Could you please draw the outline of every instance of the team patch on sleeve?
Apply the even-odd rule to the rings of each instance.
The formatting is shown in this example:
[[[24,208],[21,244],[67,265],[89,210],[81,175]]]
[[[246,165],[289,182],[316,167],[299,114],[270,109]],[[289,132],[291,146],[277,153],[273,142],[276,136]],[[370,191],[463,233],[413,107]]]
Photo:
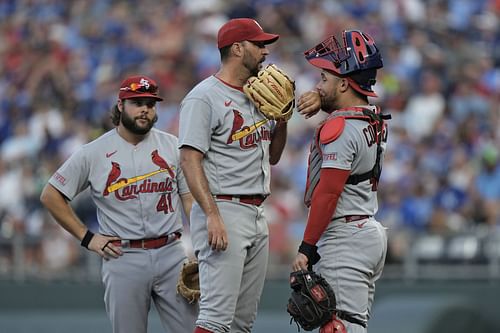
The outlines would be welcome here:
[[[323,160],[326,161],[336,161],[337,159],[337,154],[335,151],[334,153],[330,153],[326,154],[323,155]]]
[[[66,183],[66,178],[60,174],[56,172],[54,175],[54,179],[59,183],[62,185],[65,185]]]
[[[327,144],[337,139],[342,133],[345,125],[345,121],[344,117],[336,117],[326,122],[321,129],[320,136],[320,142],[323,144]]]

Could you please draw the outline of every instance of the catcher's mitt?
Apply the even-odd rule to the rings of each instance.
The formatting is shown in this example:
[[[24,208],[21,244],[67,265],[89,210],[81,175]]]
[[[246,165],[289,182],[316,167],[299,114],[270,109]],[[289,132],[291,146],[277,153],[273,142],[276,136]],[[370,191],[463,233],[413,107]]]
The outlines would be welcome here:
[[[290,323],[293,320],[306,331],[311,331],[325,324],[330,321],[335,310],[336,302],[334,291],[325,279],[313,271],[300,270],[290,274],[290,285],[293,290],[287,306],[287,311],[292,317]]]
[[[196,302],[200,296],[199,277],[198,262],[193,260],[184,262],[183,267],[181,270],[176,288],[178,294],[181,294],[185,298],[191,303]]]
[[[288,121],[292,115],[295,104],[295,83],[281,70],[273,64],[269,64],[258,73],[257,77],[253,76],[249,78],[243,88],[244,92],[260,112],[264,114],[267,119]]]

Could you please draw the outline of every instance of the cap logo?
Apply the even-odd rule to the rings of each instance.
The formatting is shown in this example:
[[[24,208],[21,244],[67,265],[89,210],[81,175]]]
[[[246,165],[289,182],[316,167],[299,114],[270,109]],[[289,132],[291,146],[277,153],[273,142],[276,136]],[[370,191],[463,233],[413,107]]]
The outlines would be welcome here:
[[[148,80],[144,78],[141,78],[140,83],[140,85],[146,88],[146,90],[149,90],[150,86],[150,84]]]
[[[263,29],[257,21],[253,20],[252,20],[258,27],[260,30],[264,30]]]
[[[158,96],[158,86],[154,80],[144,75],[136,76],[131,76],[124,80],[121,84],[119,91],[119,99],[124,99],[144,97],[150,97],[158,101],[164,100]]]

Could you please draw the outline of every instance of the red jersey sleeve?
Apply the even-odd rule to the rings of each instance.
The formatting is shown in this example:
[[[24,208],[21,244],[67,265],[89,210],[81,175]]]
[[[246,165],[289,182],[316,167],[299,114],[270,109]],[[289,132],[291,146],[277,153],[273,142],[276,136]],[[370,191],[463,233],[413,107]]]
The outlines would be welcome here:
[[[350,170],[344,170],[333,168],[323,168],[320,172],[320,180],[312,195],[311,204],[303,241],[311,245],[315,245],[327,227],[335,211],[338,200],[344,188],[346,181],[350,174]]]

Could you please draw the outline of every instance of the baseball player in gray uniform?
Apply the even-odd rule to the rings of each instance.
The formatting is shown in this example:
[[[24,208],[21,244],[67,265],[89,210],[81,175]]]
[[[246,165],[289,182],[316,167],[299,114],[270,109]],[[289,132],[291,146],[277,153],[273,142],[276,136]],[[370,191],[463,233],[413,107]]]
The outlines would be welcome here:
[[[386,115],[382,115],[378,107],[369,104],[367,96],[377,97],[372,87],[375,82],[377,70],[383,66],[381,55],[372,38],[367,34],[357,30],[343,31],[342,44],[333,35],[305,53],[307,61],[321,69],[321,80],[316,86],[322,110],[331,113],[329,117],[317,127],[310,151],[305,201],[310,210],[303,240],[293,264],[293,270],[308,269],[318,262],[317,270],[331,285],[336,295],[337,305],[332,320],[320,329],[320,333],[365,333],[374,296],[375,282],[381,275],[384,265],[387,247],[386,229],[373,218],[377,210],[377,188],[387,136]],[[309,108],[312,103],[299,100],[299,109]]]
[[[122,82],[118,100],[113,110],[112,119],[116,127],[78,150],[55,172],[42,192],[41,201],[59,224],[79,240],[84,247],[103,257],[102,276],[105,289],[104,301],[114,332],[138,333],[147,331],[148,314],[152,300],[155,304],[165,330],[172,333],[193,332],[197,313],[197,306],[189,303],[176,292],[176,283],[186,255],[180,239],[182,230],[182,208],[188,217],[193,200],[180,167],[177,137],[153,128],[157,118],[155,107],[156,102],[161,100],[156,83],[146,76],[132,76]],[[91,189],[91,195],[97,207],[99,230],[95,235],[77,217],[68,202],[87,187]]]
[[[181,105],[179,139],[181,162],[189,187],[195,199],[191,213],[191,232],[194,250],[199,262],[201,296],[199,305],[200,309],[195,332],[250,332],[254,321],[266,274],[268,258],[268,227],[261,204],[270,193],[270,164],[276,164],[280,159],[286,140],[286,122],[276,123],[268,120],[256,109],[243,92],[242,87],[250,76],[256,75],[269,52],[265,45],[275,42],[279,36],[265,32],[255,20],[243,18],[231,20],[221,27],[218,33],[218,47],[220,51],[222,64],[220,70],[200,83],[186,96]]]

